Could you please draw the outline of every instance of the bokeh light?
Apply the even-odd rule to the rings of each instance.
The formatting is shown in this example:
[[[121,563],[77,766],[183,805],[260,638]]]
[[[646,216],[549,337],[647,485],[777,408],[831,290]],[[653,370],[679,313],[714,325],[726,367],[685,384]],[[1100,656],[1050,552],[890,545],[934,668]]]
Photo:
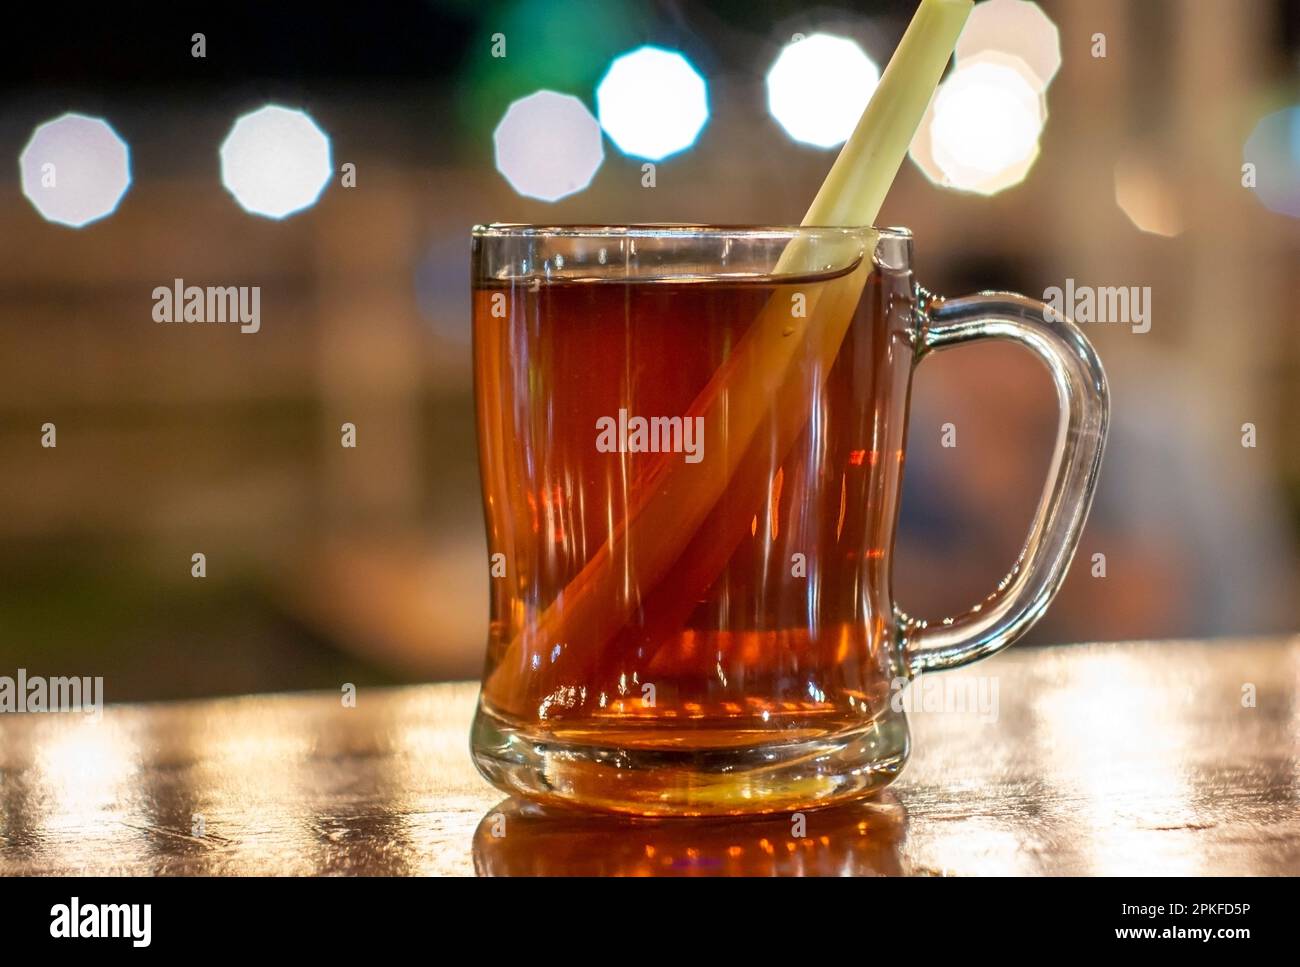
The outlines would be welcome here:
[[[269,218],[281,219],[314,205],[332,175],[330,139],[306,112],[275,105],[268,105],[238,118],[220,148],[221,182],[247,212]]]
[[[114,212],[131,183],[129,148],[105,120],[74,113],[68,113],[35,128],[19,159],[22,191],[45,220],[79,228]]]
[[[1147,233],[1168,237],[1179,235],[1185,227],[1181,204],[1172,187],[1167,168],[1162,168],[1158,160],[1146,151],[1133,149],[1124,153],[1116,163],[1114,171],[1114,186],[1116,203],[1137,229]]]
[[[600,125],[623,153],[640,158],[657,161],[688,148],[693,144],[709,118],[707,88],[703,78],[683,55],[677,52],[647,45],[616,58],[596,89]]]
[[[518,194],[551,202],[580,191],[588,185],[603,162],[604,154],[600,125],[579,98],[544,90],[512,102],[493,133],[496,166]]]
[[[1265,116],[1257,124],[1244,145],[1243,162],[1254,166],[1255,194],[1263,205],[1273,212],[1300,218],[1300,106],[1293,106]]]
[[[655,7],[636,0],[512,0],[487,6],[479,0],[455,0],[477,17],[482,16],[489,32],[470,47],[460,75],[454,104],[467,135],[476,143],[486,143],[508,104],[541,89],[582,93],[592,92],[616,55],[637,46],[659,27]],[[446,8],[448,0],[438,5]]]
[[[987,51],[994,51],[1018,57],[1032,71],[1038,93],[1044,93],[1059,69],[1062,61],[1058,28],[1038,4],[1029,0],[986,0],[974,7],[958,41],[955,54],[958,65]]]
[[[854,40],[817,32],[787,45],[780,54],[767,75],[768,108],[772,115],[793,140],[827,149],[843,143],[852,132],[880,79],[880,70]]]
[[[908,153],[930,180],[943,187],[989,196],[1022,182],[1039,155],[1039,140],[1047,115],[1045,101],[1037,87],[1037,78],[1019,58],[987,50],[959,64],[938,89]]]

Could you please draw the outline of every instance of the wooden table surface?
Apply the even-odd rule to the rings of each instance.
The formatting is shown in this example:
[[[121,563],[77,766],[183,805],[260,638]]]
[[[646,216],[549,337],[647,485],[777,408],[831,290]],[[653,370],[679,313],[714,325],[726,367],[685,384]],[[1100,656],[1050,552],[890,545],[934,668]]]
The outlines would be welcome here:
[[[344,708],[338,695],[315,693],[106,708],[99,721],[81,714],[0,714],[0,874],[471,874],[476,873],[1297,874],[1300,866],[1300,638],[1241,641],[1136,643],[1016,650],[945,677],[990,699],[997,688],[996,710],[913,711],[913,762],[885,798],[864,805],[806,813],[806,835],[796,839],[791,819],[647,822],[542,813],[507,801],[476,775],[465,750],[476,686],[460,684],[359,691],[356,708]],[[913,686],[914,703],[942,701],[939,675],[922,692]]]

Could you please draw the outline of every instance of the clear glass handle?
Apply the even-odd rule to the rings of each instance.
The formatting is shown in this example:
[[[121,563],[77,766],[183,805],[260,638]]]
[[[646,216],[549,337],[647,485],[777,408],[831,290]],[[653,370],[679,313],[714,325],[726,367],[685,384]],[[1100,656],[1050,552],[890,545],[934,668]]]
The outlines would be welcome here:
[[[961,615],[935,622],[910,618],[900,612],[905,661],[911,674],[955,667],[994,654],[1021,636],[1038,620],[1061,585],[1077,545],[1092,499],[1101,461],[1108,418],[1108,393],[1103,369],[1090,344],[1072,321],[1058,316],[1040,301],[1009,293],[985,293],[947,301],[921,292],[917,360],[935,351],[983,339],[1006,339],[1027,347],[1046,365],[1052,376],[1060,408],[1059,427],[1047,481],[1025,545],[1011,571],[988,598]]]

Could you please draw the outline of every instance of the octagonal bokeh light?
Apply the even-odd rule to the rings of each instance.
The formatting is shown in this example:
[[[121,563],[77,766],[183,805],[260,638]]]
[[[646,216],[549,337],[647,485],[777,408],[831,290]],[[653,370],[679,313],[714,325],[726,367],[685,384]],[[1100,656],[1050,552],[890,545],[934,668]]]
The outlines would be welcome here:
[[[1039,139],[1047,117],[1045,101],[1037,87],[1037,77],[1019,58],[988,50],[960,63],[938,89],[908,152],[911,158],[933,183],[948,188],[990,196],[1022,182],[1039,155]]]
[[[68,113],[37,126],[19,158],[20,176],[23,193],[45,220],[77,228],[82,227],[114,212],[131,183],[129,148],[105,120],[74,113]]]
[[[589,184],[605,159],[600,125],[582,101],[572,96],[542,89],[509,105],[494,133],[495,162],[498,170],[520,195],[552,202],[582,190]]]
[[[1167,167],[1149,150],[1130,148],[1117,160],[1114,170],[1114,187],[1116,203],[1134,226],[1145,233],[1168,237],[1178,236],[1185,228],[1183,208],[1172,186]]]
[[[274,105],[267,105],[236,120],[220,149],[222,183],[245,211],[268,218],[281,219],[315,205],[332,175],[331,148],[329,138],[305,111]]]
[[[692,146],[709,118],[707,84],[682,53],[648,45],[615,58],[597,88],[599,124],[624,154],[653,161],[658,161]]]
[[[1255,184],[1254,193],[1262,204],[1273,212],[1300,218],[1300,104],[1267,115],[1258,122],[1244,145],[1242,161],[1254,165]]]
[[[1017,57],[1031,70],[1039,94],[1045,92],[1059,69],[1062,61],[1058,28],[1038,4],[1029,0],[986,0],[973,8],[956,46],[955,56],[958,65],[987,51],[994,51]]]
[[[793,140],[823,148],[835,147],[848,139],[879,82],[881,71],[854,40],[829,34],[816,33],[785,46],[777,58],[766,77],[769,111]]]

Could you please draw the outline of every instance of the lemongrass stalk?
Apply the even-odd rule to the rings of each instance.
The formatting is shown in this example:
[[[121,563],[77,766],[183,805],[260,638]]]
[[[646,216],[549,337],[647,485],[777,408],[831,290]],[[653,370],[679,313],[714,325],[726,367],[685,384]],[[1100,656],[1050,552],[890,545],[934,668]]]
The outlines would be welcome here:
[[[597,650],[625,624],[641,597],[627,592],[630,580],[640,592],[656,587],[726,492],[753,440],[763,428],[784,454],[806,425],[813,379],[824,379],[839,350],[870,268],[872,253],[866,252],[857,270],[832,281],[807,286],[807,318],[792,319],[788,295],[780,293],[769,302],[688,410],[687,416],[703,416],[705,438],[728,442],[699,465],[664,461],[630,497],[627,517],[551,605],[516,634],[487,683],[487,692],[500,698],[516,696],[523,683],[533,696],[582,681]],[[866,226],[872,225],[959,37],[974,0],[922,0],[860,120],[806,214],[803,225]],[[804,244],[797,236],[778,261],[776,275],[806,272]],[[693,562],[691,571],[709,584],[727,561],[727,542],[720,542],[708,562]],[[530,657],[565,643],[560,659],[534,665]],[[742,524],[750,512],[738,507],[733,515]],[[807,368],[795,363],[812,359],[818,364]],[[706,584],[689,593],[707,592]]]
[[[803,220],[803,225],[860,226],[873,224],[947,64],[973,4],[973,0],[922,0],[854,131],[839,154]]]

